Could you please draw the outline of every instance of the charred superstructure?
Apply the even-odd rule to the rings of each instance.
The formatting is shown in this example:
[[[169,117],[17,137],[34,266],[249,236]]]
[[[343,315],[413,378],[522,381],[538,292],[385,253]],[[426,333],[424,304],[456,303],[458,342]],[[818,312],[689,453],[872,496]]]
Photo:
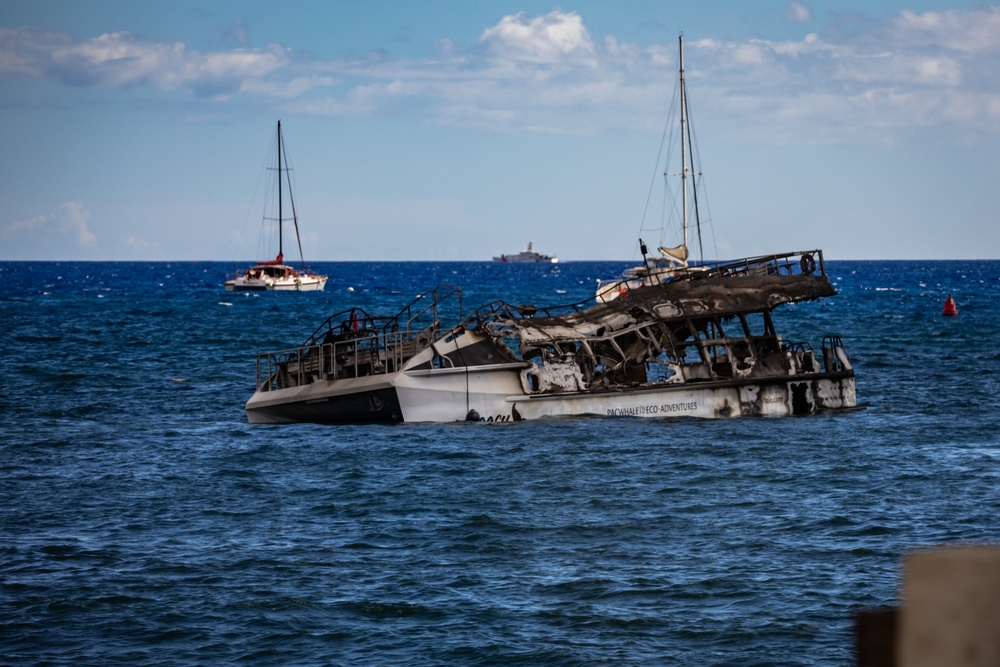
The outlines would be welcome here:
[[[605,415],[721,417],[804,414],[855,407],[854,373],[845,349],[837,335],[824,337],[819,357],[809,343],[786,341],[777,332],[771,313],[781,305],[835,295],[826,273],[821,250],[751,258],[684,271],[668,282],[625,290],[618,299],[595,305],[581,304],[549,309],[498,301],[485,305],[450,327],[442,327],[439,319],[448,306],[461,305],[461,290],[447,285],[427,293],[394,317],[378,318],[359,311],[345,311],[328,319],[300,348],[259,355],[257,391],[246,406],[250,422],[286,422],[449,421],[474,418],[498,421],[589,414]]]

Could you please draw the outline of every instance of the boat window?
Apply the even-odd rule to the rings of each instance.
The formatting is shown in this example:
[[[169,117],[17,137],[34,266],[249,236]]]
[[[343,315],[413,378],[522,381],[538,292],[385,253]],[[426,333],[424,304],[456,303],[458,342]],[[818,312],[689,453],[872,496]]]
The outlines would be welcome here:
[[[431,363],[432,367],[437,369],[450,368],[455,367],[454,361],[446,356],[443,356],[435,352],[434,356]]]
[[[693,345],[677,346],[678,361],[681,363],[690,364],[700,363],[702,360],[697,346]]]
[[[714,362],[723,362],[728,360],[728,355],[726,345],[709,345],[707,349],[710,359]]]
[[[690,320],[692,326],[697,334],[696,339],[699,338],[704,341],[716,341],[726,338],[725,332],[719,319],[714,317],[698,320]]]
[[[542,351],[535,347],[525,347],[520,350],[522,359],[527,360],[535,359],[537,358],[540,362],[542,359]]]
[[[751,337],[758,337],[766,335],[766,329],[764,315],[763,313],[755,312],[740,316],[743,322],[746,336]]]
[[[714,319],[711,321],[711,325],[709,329],[712,338],[725,338],[726,336],[725,332],[722,325],[722,321],[718,319]]]
[[[671,364],[662,363],[658,361],[646,363],[647,382],[663,382],[668,380],[677,374],[677,367]]]

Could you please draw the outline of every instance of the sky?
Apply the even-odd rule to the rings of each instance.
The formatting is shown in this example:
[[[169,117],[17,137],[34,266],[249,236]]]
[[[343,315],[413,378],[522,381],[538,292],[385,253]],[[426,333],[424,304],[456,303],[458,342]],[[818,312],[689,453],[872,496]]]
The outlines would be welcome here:
[[[678,164],[663,163],[675,96],[680,34],[697,167],[702,255],[709,260],[820,248],[828,259],[1000,259],[1000,6],[959,0],[703,0],[584,0],[560,3],[498,0],[259,1],[3,0],[0,8],[0,260],[255,260],[274,252],[262,234],[261,180],[279,119],[282,125],[306,261],[486,260],[527,246],[567,261],[636,259],[640,237],[650,246],[675,244],[678,224],[662,222],[675,208]]]

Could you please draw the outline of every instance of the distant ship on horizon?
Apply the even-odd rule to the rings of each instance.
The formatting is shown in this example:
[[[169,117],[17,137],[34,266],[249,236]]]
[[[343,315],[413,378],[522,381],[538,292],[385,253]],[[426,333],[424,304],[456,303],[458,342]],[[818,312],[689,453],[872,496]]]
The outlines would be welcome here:
[[[510,255],[504,254],[493,257],[493,261],[504,263],[558,263],[558,257],[538,253],[533,251],[533,243],[529,242],[526,250],[519,253]]]

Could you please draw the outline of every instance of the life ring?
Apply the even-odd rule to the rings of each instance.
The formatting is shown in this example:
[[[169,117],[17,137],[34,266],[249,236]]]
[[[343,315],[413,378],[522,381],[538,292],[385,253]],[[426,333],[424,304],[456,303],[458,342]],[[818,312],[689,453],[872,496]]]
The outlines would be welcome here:
[[[801,270],[804,275],[811,275],[816,269],[816,259],[810,254],[801,256],[800,265]]]

